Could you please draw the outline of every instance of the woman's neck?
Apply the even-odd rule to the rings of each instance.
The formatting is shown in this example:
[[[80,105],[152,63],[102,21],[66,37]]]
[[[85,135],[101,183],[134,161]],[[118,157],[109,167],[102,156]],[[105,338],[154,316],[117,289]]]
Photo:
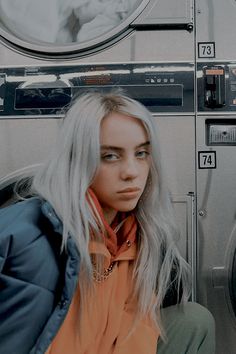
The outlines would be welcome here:
[[[117,214],[117,211],[113,209],[110,209],[102,208],[103,210],[104,217],[108,224],[111,225]]]

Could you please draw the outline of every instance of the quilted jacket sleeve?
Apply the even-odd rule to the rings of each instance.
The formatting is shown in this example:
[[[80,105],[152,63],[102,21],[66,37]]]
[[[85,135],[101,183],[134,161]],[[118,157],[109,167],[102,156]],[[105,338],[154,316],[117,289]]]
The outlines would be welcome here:
[[[40,210],[40,200],[32,197],[31,199],[0,210],[0,353],[9,354],[28,354],[35,343],[41,332],[54,307],[55,301],[55,293],[59,279],[59,269],[57,256],[48,237],[44,235],[43,228],[44,222]]]

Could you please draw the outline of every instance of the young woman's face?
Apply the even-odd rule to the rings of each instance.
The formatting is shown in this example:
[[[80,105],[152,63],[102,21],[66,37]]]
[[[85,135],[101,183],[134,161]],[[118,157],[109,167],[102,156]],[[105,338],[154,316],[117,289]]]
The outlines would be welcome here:
[[[145,187],[149,173],[150,167],[150,143],[148,139],[147,133],[142,123],[138,119],[118,113],[113,113],[102,120],[100,137],[101,161],[91,187],[100,202],[108,222],[111,223],[117,212],[118,211],[130,211],[135,208],[141,195]]]

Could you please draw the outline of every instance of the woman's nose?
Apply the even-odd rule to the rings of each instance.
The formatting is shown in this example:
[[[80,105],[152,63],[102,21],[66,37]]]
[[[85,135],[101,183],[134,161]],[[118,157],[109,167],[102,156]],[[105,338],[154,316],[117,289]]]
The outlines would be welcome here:
[[[121,172],[121,178],[125,180],[126,179],[133,179],[137,177],[139,173],[138,170],[138,164],[136,160],[131,158],[123,162]]]

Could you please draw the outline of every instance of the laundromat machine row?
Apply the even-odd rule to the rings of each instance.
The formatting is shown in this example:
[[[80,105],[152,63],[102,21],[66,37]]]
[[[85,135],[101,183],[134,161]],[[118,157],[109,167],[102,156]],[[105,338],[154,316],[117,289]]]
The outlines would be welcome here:
[[[65,112],[74,96],[89,90],[109,91],[119,88],[146,105],[151,112],[158,127],[160,143],[169,186],[181,236],[177,242],[181,252],[192,266],[193,299],[209,308],[216,321],[217,354],[234,354],[236,350],[236,171],[236,44],[234,30],[236,19],[236,2],[232,0],[177,0],[103,0],[74,0],[46,2],[42,1],[29,5],[30,0],[0,0],[0,200],[1,206],[11,202],[13,185],[26,173],[34,172],[37,167],[47,156],[55,140]]]

